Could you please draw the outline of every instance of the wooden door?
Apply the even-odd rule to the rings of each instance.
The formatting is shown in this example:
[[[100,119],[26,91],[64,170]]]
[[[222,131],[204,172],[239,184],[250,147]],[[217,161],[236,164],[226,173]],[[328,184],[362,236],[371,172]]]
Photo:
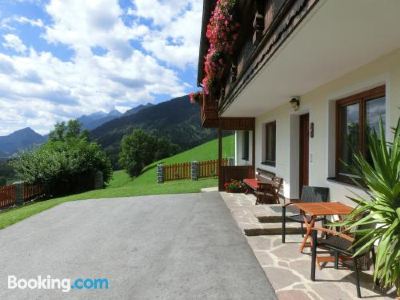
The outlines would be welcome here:
[[[305,114],[300,116],[300,131],[299,135],[300,147],[299,160],[300,158],[299,165],[299,192],[301,195],[302,187],[305,185],[309,185],[309,145],[310,133],[309,114]]]

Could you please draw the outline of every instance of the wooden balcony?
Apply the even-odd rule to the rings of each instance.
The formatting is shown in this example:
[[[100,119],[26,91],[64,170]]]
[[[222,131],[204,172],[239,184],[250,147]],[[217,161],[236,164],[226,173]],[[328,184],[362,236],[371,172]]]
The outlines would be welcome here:
[[[294,30],[311,10],[319,0],[255,0],[253,1],[240,1],[241,8],[240,17],[241,28],[240,37],[234,57],[232,61],[234,66],[221,84],[225,93],[222,95],[219,107],[219,112],[223,113],[230,104],[234,101],[236,97],[247,85],[254,77],[262,67],[264,67]]]
[[[213,103],[206,106],[203,110],[204,117],[203,124],[213,124],[213,119],[215,122],[215,107],[220,116],[233,101],[236,97],[247,85],[251,81],[261,68],[265,66],[279,48],[316,4],[320,0],[238,0],[236,10],[236,17],[240,25],[239,37],[236,43],[234,53],[226,66],[224,67],[223,74],[218,83],[219,90],[218,97]],[[209,45],[205,35],[208,22],[210,16],[215,2],[214,0],[205,0],[204,3],[202,33],[200,51],[198,81],[199,85],[204,76],[204,57],[208,50]]]
[[[205,128],[217,128],[219,123],[218,108],[217,102],[211,98],[211,97],[204,94],[203,96],[203,100],[201,104],[201,117],[202,127]]]

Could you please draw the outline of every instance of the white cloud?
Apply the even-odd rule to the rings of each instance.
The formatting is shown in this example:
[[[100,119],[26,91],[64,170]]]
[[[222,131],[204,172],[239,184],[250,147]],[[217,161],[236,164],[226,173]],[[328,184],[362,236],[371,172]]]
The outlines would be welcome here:
[[[43,21],[40,19],[32,19],[21,16],[18,16],[12,19],[12,20],[19,23],[24,24],[28,24],[35,27],[40,27],[40,28],[44,27]]]
[[[117,56],[125,58],[129,56],[133,49],[128,41],[139,38],[148,32],[147,27],[139,24],[133,24],[133,26],[127,27],[120,18],[124,13],[116,0],[93,0],[89,1],[73,0],[53,0],[46,6],[46,10],[50,15],[54,21],[53,25],[46,27],[45,38],[52,43],[60,43],[68,45],[77,51],[78,54],[83,56],[90,55],[90,47],[99,46],[104,48],[110,51]]]
[[[15,25],[18,24],[27,24],[34,27],[43,28],[44,26],[43,21],[40,19],[32,19],[22,16],[14,16],[10,17],[4,18],[0,20],[0,28],[5,29],[7,29],[11,31],[15,31]]]
[[[2,45],[3,45],[3,47],[11,49],[19,53],[25,53],[27,50],[27,48],[22,41],[17,35],[11,34],[5,34],[3,37],[4,41]]]
[[[167,2],[156,0],[134,0],[135,9],[128,12],[139,17],[150,19],[156,25],[160,25],[151,31],[151,35],[147,35],[143,41],[143,47],[152,53],[156,58],[165,62],[169,65],[178,67],[182,69],[190,65],[196,65],[198,58],[198,49],[200,41],[202,2],[197,0],[183,1],[172,0]]]
[[[50,0],[44,8],[52,20],[51,24],[45,24],[39,19],[31,19],[21,16],[13,18],[13,22],[27,24],[41,28],[43,32],[41,37],[49,43],[66,47],[73,50],[73,57],[68,61],[62,60],[49,52],[39,52],[32,48],[28,49],[15,34],[7,34],[4,44],[18,51],[20,55],[8,56],[0,53],[0,105],[2,113],[0,115],[0,136],[29,125],[40,133],[47,133],[57,121],[65,120],[97,111],[109,111],[115,108],[126,109],[142,103],[154,101],[156,95],[169,95],[173,97],[183,95],[190,85],[179,78],[179,73],[172,66],[184,69],[196,63],[197,59],[201,11],[201,2],[195,0],[185,1],[169,0],[171,1],[136,0],[133,10],[123,12],[117,0]],[[139,23],[138,17],[153,20],[155,25],[149,27]],[[135,16],[128,27],[122,20],[127,17],[127,12]],[[93,52],[94,47],[107,50],[97,56]],[[132,42],[142,45],[146,53],[132,46]],[[147,11],[145,5],[154,5]]]
[[[49,53],[38,53],[31,48],[28,56],[16,56],[10,57],[0,54],[0,106],[2,110],[0,117],[0,124],[6,124],[0,128],[0,136],[22,127],[31,126],[42,133],[47,132],[56,121],[67,120],[83,114],[101,110],[109,111],[117,107],[131,107],[140,103],[154,100],[155,94],[167,94],[173,96],[183,95],[185,91],[185,85],[181,83],[176,73],[158,65],[156,60],[135,50],[130,57],[124,60],[110,55],[79,58],[71,62],[65,62],[58,59]]]
[[[168,1],[150,0],[132,0],[133,4],[135,8],[129,10],[129,13],[136,16],[151,20],[156,25],[165,25],[169,23],[177,17],[185,12],[192,3],[200,2],[202,1],[191,1],[172,0]]]

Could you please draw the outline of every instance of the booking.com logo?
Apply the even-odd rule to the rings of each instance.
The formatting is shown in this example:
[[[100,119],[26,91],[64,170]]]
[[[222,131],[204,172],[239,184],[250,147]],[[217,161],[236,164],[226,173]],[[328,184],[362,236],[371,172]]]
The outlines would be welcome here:
[[[18,278],[14,275],[8,275],[8,289],[29,289],[33,290],[37,289],[50,290],[55,290],[57,289],[63,292],[69,292],[72,290],[88,290],[109,289],[109,280],[106,278],[77,278],[73,280],[66,278],[61,279],[59,278],[53,278],[49,275],[43,277],[39,275],[35,278],[26,279],[24,278]]]

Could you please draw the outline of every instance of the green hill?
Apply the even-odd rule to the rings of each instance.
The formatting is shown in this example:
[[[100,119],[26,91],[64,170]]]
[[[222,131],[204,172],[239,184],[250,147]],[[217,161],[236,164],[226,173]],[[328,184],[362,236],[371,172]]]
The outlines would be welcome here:
[[[181,151],[186,150],[216,138],[216,130],[202,128],[200,118],[199,107],[190,103],[188,96],[183,96],[151,106],[149,106],[135,113],[128,113],[119,118],[110,121],[95,129],[90,133],[92,138],[101,144],[111,158],[114,166],[116,166],[120,149],[120,143],[123,136],[130,133],[135,129],[142,129],[152,133],[157,136],[164,137],[180,147]]]
[[[168,164],[184,162],[197,160],[198,161],[214,160],[218,158],[218,140],[216,139],[198,146],[186,151],[180,153],[169,158],[162,160],[163,163]],[[223,157],[225,158],[234,157],[234,136],[223,137]]]
[[[116,171],[109,185],[104,189],[91,191],[80,194],[72,195],[65,197],[52,199],[45,201],[33,203],[20,208],[11,209],[0,214],[0,228],[6,227],[33,215],[62,203],[70,201],[89,199],[109,198],[148,195],[188,193],[199,192],[201,188],[208,187],[217,186],[217,178],[209,178],[201,179],[197,181],[185,180],[170,181],[162,184],[157,184],[156,171],[156,167],[159,162],[155,162],[147,167],[139,177],[131,179],[125,171]],[[192,161],[195,160],[200,161],[216,159],[218,150],[217,139],[206,143],[161,161],[166,164]],[[227,136],[223,140],[224,157],[233,157],[234,151],[234,136]]]

